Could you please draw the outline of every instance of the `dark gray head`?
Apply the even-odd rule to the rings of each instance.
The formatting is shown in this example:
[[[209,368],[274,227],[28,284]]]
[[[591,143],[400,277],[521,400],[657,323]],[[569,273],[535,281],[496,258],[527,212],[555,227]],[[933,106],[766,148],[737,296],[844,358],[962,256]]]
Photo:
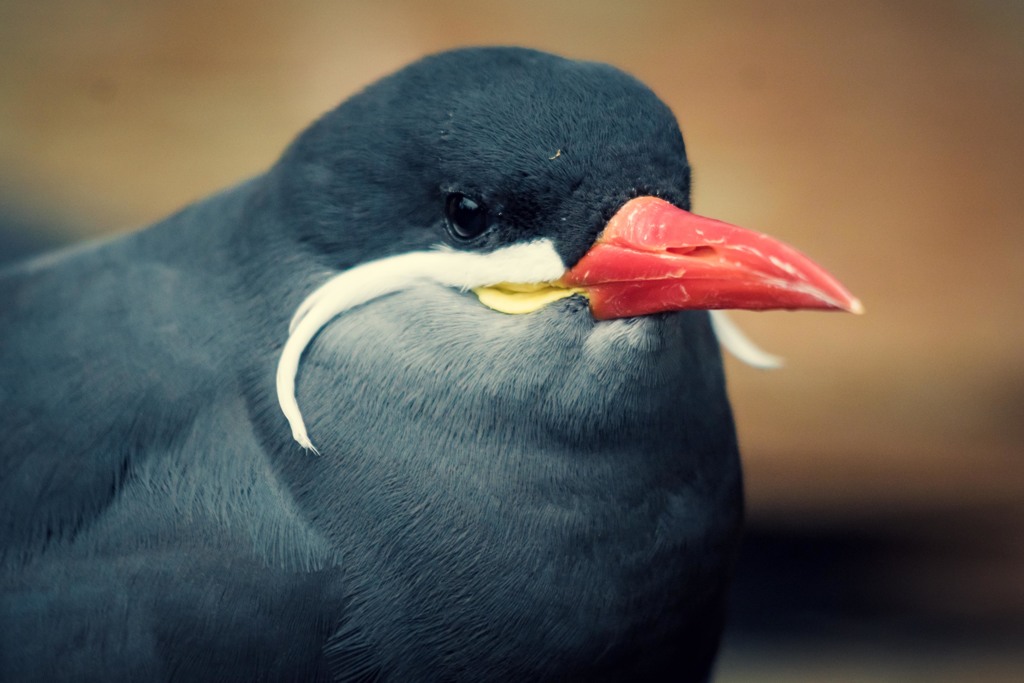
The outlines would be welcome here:
[[[673,114],[647,87],[627,74],[604,64],[566,60],[549,54],[518,48],[480,48],[454,51],[428,57],[367,88],[325,116],[300,137],[278,167],[302,238],[320,247],[338,267],[390,254],[446,243],[460,249],[490,249],[539,236],[549,237],[566,264],[576,263],[612,215],[627,199],[645,194],[663,197],[683,208],[689,208],[689,171],[682,137]],[[446,230],[445,203],[451,193],[462,194],[487,211],[487,230],[473,239],[461,239]]]

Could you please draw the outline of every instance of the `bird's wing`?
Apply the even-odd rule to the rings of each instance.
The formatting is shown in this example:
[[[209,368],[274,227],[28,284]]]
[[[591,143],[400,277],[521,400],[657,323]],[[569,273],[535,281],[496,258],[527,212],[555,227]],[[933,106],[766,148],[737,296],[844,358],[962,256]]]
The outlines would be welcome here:
[[[217,348],[202,337],[214,334],[201,318],[218,309],[191,275],[143,254],[130,239],[47,257],[0,273],[0,299],[6,303],[0,313],[0,416],[4,437],[0,445],[0,524],[5,554],[26,558],[55,542],[73,537],[89,524],[116,498],[131,472],[160,447],[171,445],[216,395]]]

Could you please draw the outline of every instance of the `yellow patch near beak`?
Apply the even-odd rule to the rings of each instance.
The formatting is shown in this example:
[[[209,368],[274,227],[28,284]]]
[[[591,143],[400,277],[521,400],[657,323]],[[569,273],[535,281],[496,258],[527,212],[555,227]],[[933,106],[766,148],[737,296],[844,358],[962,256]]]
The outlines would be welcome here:
[[[552,283],[501,283],[491,286],[474,288],[472,291],[477,295],[482,304],[494,310],[508,314],[524,314],[536,311],[553,302],[584,291],[579,288],[568,288]]]

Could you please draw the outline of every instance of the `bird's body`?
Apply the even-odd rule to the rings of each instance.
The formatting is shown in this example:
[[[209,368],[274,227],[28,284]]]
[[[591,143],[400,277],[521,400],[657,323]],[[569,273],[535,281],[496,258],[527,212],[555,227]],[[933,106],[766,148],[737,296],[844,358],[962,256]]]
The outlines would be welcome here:
[[[483,307],[472,294],[427,280],[389,292],[335,317],[305,350],[295,395],[322,456],[296,447],[279,409],[274,373],[294,309],[324,279],[362,264],[447,243],[486,255],[508,244],[546,238],[567,267],[580,259],[614,211],[632,196],[654,193],[688,209],[689,168],[672,114],[638,82],[603,65],[570,62],[528,50],[453,52],[426,60],[372,87],[316,123],[269,172],[128,237],[33,261],[0,273],[1,534],[0,677],[4,680],[702,680],[708,676],[721,629],[724,596],[743,517],[739,459],[716,341],[704,311],[683,311],[597,322],[581,297],[567,297],[528,315],[507,316]],[[465,245],[444,232],[444,201],[469,194],[491,206],[494,227]]]

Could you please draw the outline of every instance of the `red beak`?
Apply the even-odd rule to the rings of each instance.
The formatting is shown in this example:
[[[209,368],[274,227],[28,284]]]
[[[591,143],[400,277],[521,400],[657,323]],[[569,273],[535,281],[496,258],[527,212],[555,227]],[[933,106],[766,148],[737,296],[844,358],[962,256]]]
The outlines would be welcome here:
[[[659,198],[646,196],[630,200],[613,216],[593,246],[563,278],[561,284],[585,289],[588,295],[593,315],[598,319],[623,318],[668,311],[694,309],[825,309],[861,313],[864,307],[834,277],[798,251],[766,235],[687,212]]]

